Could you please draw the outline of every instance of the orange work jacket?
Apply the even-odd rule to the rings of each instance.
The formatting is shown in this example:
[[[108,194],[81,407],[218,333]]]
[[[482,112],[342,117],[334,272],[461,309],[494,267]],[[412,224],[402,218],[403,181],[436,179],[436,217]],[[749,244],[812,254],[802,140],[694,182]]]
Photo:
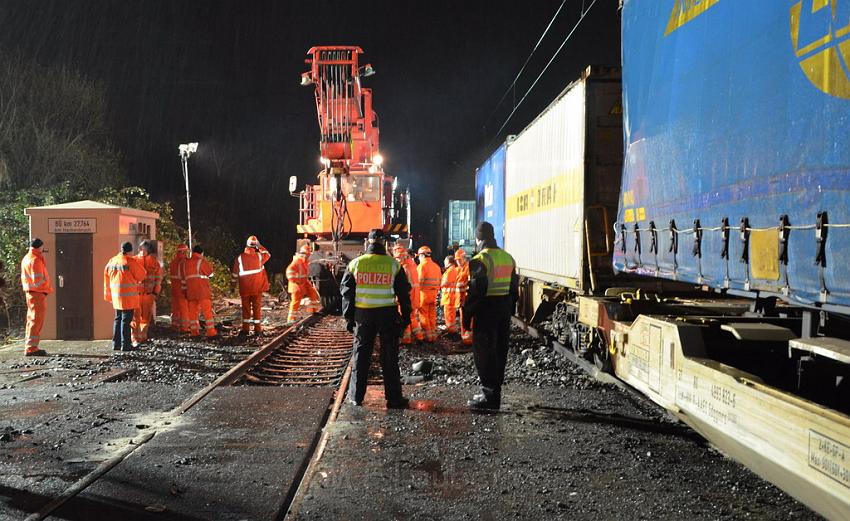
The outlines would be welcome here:
[[[452,305],[456,307],[460,305],[460,295],[458,291],[457,284],[459,273],[458,267],[454,266],[450,266],[443,274],[441,282],[441,305]]]
[[[170,282],[172,299],[186,299],[186,283],[183,274],[183,264],[187,259],[184,253],[177,253],[169,266],[169,278]]]
[[[145,269],[146,275],[142,283],[143,294],[153,294],[157,295],[161,292],[162,270],[156,256],[151,254],[146,254],[139,253],[136,258],[140,265]]]
[[[465,299],[468,290],[469,278],[469,265],[467,261],[463,265],[458,265],[458,271],[457,286],[460,299],[461,305]]]
[[[287,292],[292,293],[309,284],[308,272],[309,274],[309,266],[306,258],[296,254],[286,270],[286,275],[288,282]]]
[[[238,279],[240,296],[259,295],[269,290],[269,281],[264,265],[270,258],[269,252],[262,248],[258,251],[250,247],[246,247],[242,253],[235,260],[231,272],[234,279]]]
[[[417,266],[414,260],[409,257],[405,257],[404,260],[400,260],[401,265],[405,272],[408,278],[408,280],[411,286],[410,297],[413,310],[420,308],[420,287]]]
[[[213,276],[214,271],[209,262],[204,258],[203,254],[193,253],[191,257],[183,262],[183,273],[186,283],[186,294],[188,300],[193,301],[207,300],[211,299],[211,292],[208,278]]]
[[[28,252],[23,258],[21,264],[21,279],[22,287],[24,292],[35,292],[49,294],[55,290],[53,290],[42,252],[30,247]]]
[[[435,298],[440,287],[441,275],[441,268],[431,259],[426,257],[426,260],[418,265],[417,269],[421,293],[426,294],[429,299]]]
[[[114,309],[121,310],[133,309],[139,306],[139,296],[142,284],[146,276],[146,271],[134,256],[119,253],[108,262],[104,270],[104,300],[112,303]]]

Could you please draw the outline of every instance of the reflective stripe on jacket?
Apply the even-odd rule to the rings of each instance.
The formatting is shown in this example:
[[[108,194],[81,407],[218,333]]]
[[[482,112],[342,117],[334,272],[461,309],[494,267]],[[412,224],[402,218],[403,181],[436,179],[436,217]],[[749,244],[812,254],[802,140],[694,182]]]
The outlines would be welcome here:
[[[427,293],[435,295],[440,288],[441,274],[440,268],[431,258],[426,258],[426,260],[418,265],[417,270],[421,292]]]
[[[156,256],[151,254],[143,255],[140,253],[136,258],[146,271],[146,275],[143,281],[143,290],[145,294],[158,294],[161,289],[162,271]]]
[[[139,297],[146,274],[145,269],[137,259],[129,255],[118,254],[108,262],[104,270],[104,299],[112,303],[114,309],[125,310],[133,309],[139,306]]]
[[[365,254],[351,261],[348,268],[356,282],[355,299],[355,308],[370,309],[396,306],[396,302],[394,290],[394,280],[401,267],[398,261],[387,255],[375,254]]]
[[[511,255],[499,248],[485,248],[473,258],[483,263],[482,264],[486,267],[488,284],[486,296],[504,296],[509,294],[512,275],[515,269],[515,262]]]
[[[269,283],[267,274],[264,265],[270,259],[270,255],[264,248],[258,251],[253,248],[246,247],[244,251],[238,256],[234,262],[231,272],[233,278],[238,279],[240,296],[257,295],[261,294],[269,289]]]
[[[307,259],[297,254],[292,257],[293,258],[292,262],[287,266],[286,275],[288,282],[287,291],[290,293],[297,291],[310,283],[308,277],[308,264]]]
[[[21,262],[21,279],[22,287],[24,292],[35,292],[49,294],[54,291],[52,287],[49,275],[46,268],[46,264],[42,253],[34,248],[30,248],[28,253],[24,257]]]
[[[213,268],[205,259],[202,254],[193,253],[191,258],[187,259],[183,264],[184,276],[186,283],[186,292],[188,300],[200,300],[211,299],[211,293],[208,279],[213,275]]]
[[[186,284],[183,275],[183,264],[187,259],[185,255],[181,253],[177,253],[169,266],[169,277],[171,288],[171,292],[172,298],[186,298]]]
[[[441,284],[441,305],[449,305],[460,306],[460,295],[457,286],[457,280],[460,272],[456,266],[450,266],[445,272],[442,277]]]
[[[417,266],[414,260],[407,256],[403,261],[400,261],[401,266],[404,270],[409,282],[411,286],[410,297],[412,306],[415,310],[419,308],[420,294],[420,287]]]

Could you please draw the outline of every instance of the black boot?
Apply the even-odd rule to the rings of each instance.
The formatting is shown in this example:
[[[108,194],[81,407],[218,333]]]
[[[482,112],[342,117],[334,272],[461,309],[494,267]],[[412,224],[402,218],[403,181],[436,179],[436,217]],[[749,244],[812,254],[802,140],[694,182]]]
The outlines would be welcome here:
[[[409,399],[403,396],[399,397],[401,398],[387,401],[387,409],[407,409],[409,405]]]
[[[474,410],[500,410],[500,398],[495,396],[487,397],[483,392],[475,395],[469,400],[467,401],[467,405]]]

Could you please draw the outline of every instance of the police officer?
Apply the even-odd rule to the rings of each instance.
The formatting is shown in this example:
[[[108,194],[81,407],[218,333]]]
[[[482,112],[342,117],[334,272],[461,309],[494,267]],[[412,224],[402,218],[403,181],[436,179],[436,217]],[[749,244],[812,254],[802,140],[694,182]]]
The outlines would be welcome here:
[[[405,273],[398,261],[387,254],[384,233],[380,228],[369,231],[367,252],[350,262],[341,282],[342,310],[348,324],[348,330],[354,334],[354,347],[349,402],[360,407],[365,396],[369,369],[376,335],[380,335],[380,360],[382,368],[387,408],[405,409],[410,401],[402,395],[400,373],[398,362],[398,346],[400,334],[409,323],[411,311],[410,294],[411,287]]]
[[[469,281],[467,297],[463,307],[464,327],[473,331],[473,355],[481,386],[481,392],[473,396],[467,403],[471,409],[498,410],[501,403],[501,390],[507,358],[510,329],[510,318],[513,313],[518,296],[518,281],[515,262],[511,255],[498,247],[495,240],[493,225],[483,220],[476,229],[476,241],[479,252],[469,263]]]

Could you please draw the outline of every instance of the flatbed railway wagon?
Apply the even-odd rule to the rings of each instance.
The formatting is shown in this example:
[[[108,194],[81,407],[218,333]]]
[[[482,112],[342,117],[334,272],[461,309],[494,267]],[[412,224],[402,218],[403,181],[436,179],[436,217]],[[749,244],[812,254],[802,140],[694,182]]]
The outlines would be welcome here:
[[[625,161],[615,226],[614,267],[621,274],[647,279],[685,282],[701,289],[702,295],[685,299],[633,291],[579,296],[579,318],[607,348],[615,374],[683,419],[717,446],[829,519],[850,519],[850,336],[847,326],[850,309],[850,95],[850,39],[850,3],[842,1],[735,2],[731,1],[625,0],[622,12],[624,136]]]

